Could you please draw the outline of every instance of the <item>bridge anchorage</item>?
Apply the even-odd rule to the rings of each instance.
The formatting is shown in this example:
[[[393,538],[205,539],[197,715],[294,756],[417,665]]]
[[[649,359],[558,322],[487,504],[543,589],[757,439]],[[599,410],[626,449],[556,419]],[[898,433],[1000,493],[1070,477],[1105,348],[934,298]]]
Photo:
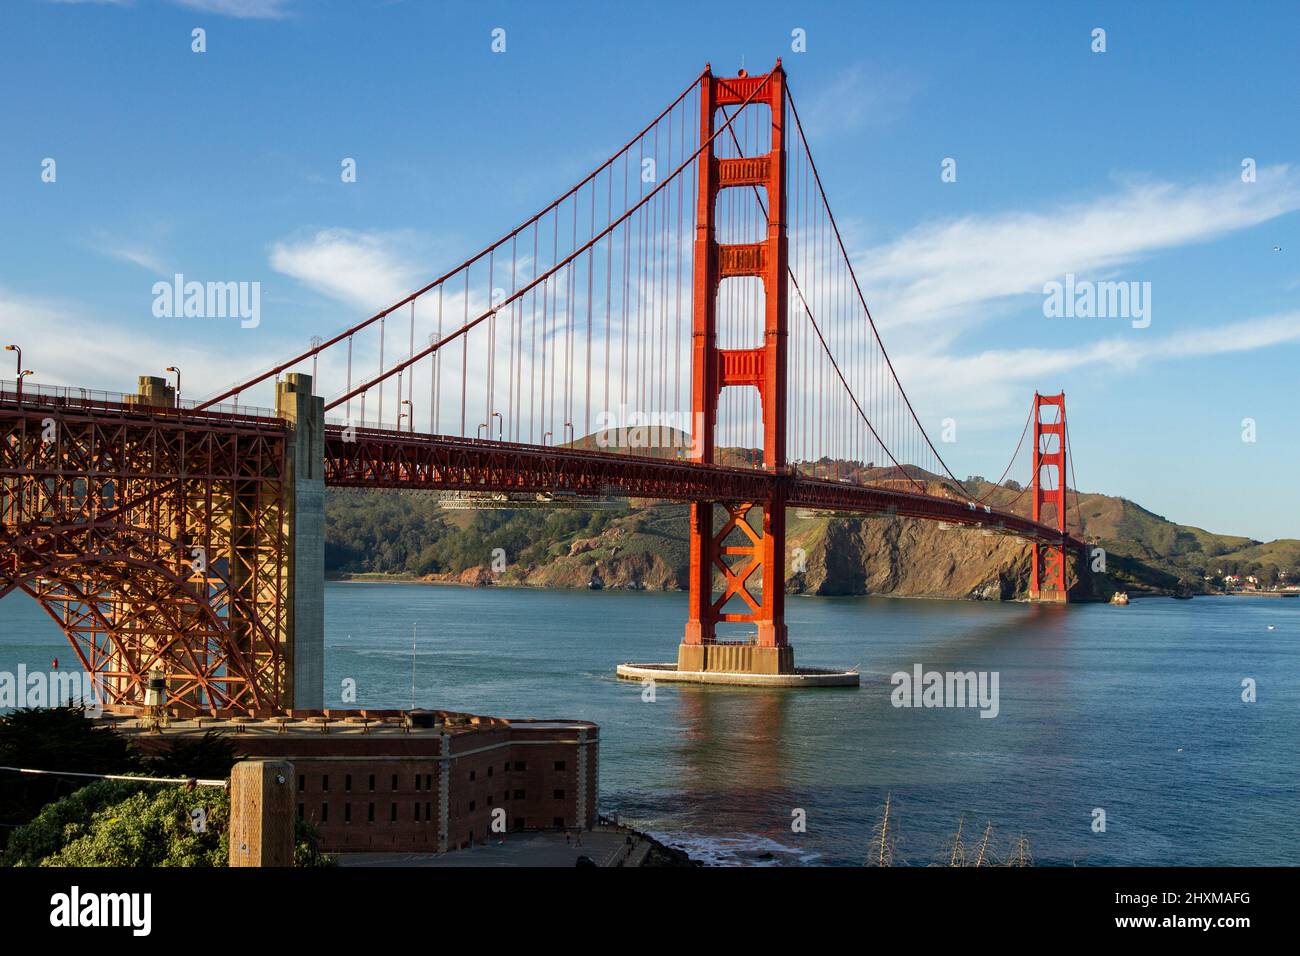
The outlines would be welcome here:
[[[715,77],[707,67],[670,105],[595,171],[523,223],[432,282],[374,314],[200,403],[181,401],[163,380],[145,377],[133,396],[16,382],[0,384],[0,597],[18,589],[32,595],[58,623],[113,711],[249,716],[319,711],[323,704],[323,503],[325,487],[430,490],[478,507],[641,499],[689,504],[689,605],[676,662],[618,667],[621,677],[795,686],[858,682],[857,673],[797,668],[785,618],[787,511],[914,518],[1024,539],[1031,600],[1064,603],[1089,569],[1066,519],[1067,438],[1063,395],[1035,396],[1031,480],[1024,490],[996,484],[981,497],[955,477],[927,435],[894,371],[857,281],[779,63],[769,74]],[[642,411],[650,429],[610,427],[613,408]],[[1014,510],[1023,494],[1032,494],[1032,514]]]

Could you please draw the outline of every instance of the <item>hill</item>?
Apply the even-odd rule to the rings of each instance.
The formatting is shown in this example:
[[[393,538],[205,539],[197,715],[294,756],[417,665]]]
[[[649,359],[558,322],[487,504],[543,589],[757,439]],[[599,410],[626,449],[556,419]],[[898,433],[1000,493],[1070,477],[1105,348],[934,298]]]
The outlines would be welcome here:
[[[482,510],[448,510],[437,494],[414,492],[332,490],[327,495],[326,568],[331,575],[379,574],[474,584],[496,583],[545,587],[596,587],[671,590],[687,586],[687,509],[684,505],[633,501]],[[876,594],[1006,600],[1025,596],[1029,574],[1029,548],[1023,541],[989,532],[900,518],[850,516],[792,510],[788,516],[788,592],[828,595]],[[1084,492],[1076,497],[1085,537],[1106,550],[1106,575],[1085,575],[1077,596],[1105,599],[1116,588],[1159,593],[1207,590],[1205,575],[1257,573],[1266,579],[1284,574],[1300,580],[1300,541],[1286,539],[1265,543],[1176,524],[1125,499]],[[1014,485],[998,487],[974,477],[965,483],[970,491],[1000,508],[1027,515],[1029,498]]]

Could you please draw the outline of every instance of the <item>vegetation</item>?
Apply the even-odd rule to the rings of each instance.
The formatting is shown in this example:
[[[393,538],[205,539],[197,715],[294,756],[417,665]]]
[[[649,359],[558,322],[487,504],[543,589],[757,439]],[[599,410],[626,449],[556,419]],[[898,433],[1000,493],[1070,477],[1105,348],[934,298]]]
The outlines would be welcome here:
[[[0,765],[44,770],[112,774],[139,772],[144,768],[143,762],[125,738],[108,728],[100,727],[85,719],[83,711],[75,707],[25,708],[0,716]],[[46,805],[83,787],[89,779],[1,773],[0,781],[0,850],[13,830],[36,817]]]
[[[97,781],[43,809],[36,819],[15,832],[0,864],[12,866],[115,866],[138,867],[186,866],[224,867],[228,862],[229,793],[225,788],[123,781]],[[315,831],[306,821],[297,821],[295,866],[331,866],[332,860],[320,852]]]
[[[488,564],[495,549],[502,549],[510,563],[537,564],[560,552],[560,544],[576,537],[597,536],[621,510],[538,509],[443,512],[434,496],[418,493],[370,492],[345,490],[329,492],[327,500],[325,566],[328,573],[372,573],[417,575],[456,572]]]
[[[503,580],[553,586],[585,586],[597,570],[609,587],[622,569],[623,585],[650,575],[663,587],[674,587],[687,580],[687,511],[683,505],[631,505],[612,510],[558,509],[443,511],[431,494],[336,490],[327,496],[326,569],[333,573],[376,573],[414,576],[461,573],[471,568],[489,566],[494,549],[502,548],[511,569]],[[1081,521],[1085,536],[1107,550],[1107,573],[1116,587],[1138,590],[1206,592],[1225,574],[1256,575],[1267,586],[1275,582],[1300,582],[1300,541],[1285,540],[1263,543],[1239,536],[1220,535],[1173,523],[1125,499],[1091,494],[1070,495],[1069,504],[1072,527]],[[830,545],[826,529],[832,521],[842,525],[834,539],[841,543],[863,538],[860,529],[895,519],[804,517],[792,511],[788,519],[791,536],[814,562],[816,549]],[[1030,496],[1013,480],[996,487],[978,476],[967,478],[969,490],[999,508],[1028,515]],[[989,571],[993,577],[1012,573],[1006,567]]]
[[[93,866],[225,866],[230,798],[225,788],[45,775],[0,774],[0,818],[3,822],[0,865],[17,866],[60,865]],[[79,707],[21,709],[0,717],[0,765],[61,772],[220,780],[228,778],[239,753],[230,741],[212,732],[198,738],[176,738],[157,755],[145,757],[115,730],[87,720]],[[302,866],[330,865],[319,849],[316,833],[309,823],[297,821],[295,863]],[[189,814],[198,808],[204,812],[204,827],[196,833]]]

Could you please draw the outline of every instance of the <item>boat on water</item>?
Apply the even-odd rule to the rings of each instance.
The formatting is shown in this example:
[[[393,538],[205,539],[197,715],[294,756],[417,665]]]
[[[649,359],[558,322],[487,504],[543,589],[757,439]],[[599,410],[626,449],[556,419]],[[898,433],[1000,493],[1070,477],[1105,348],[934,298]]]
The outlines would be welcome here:
[[[1111,596],[1110,602],[1112,605],[1123,606],[1129,604],[1129,597],[1127,593],[1128,592],[1118,591]]]

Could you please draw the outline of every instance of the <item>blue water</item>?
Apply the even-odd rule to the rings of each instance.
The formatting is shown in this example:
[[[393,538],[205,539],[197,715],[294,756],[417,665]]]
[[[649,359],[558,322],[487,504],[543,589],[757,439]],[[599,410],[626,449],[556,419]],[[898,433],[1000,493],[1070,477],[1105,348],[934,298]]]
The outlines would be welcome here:
[[[418,585],[333,583],[327,586],[327,705],[338,706],[344,679],[356,680],[359,706],[411,706],[413,623],[416,704],[509,716],[585,718],[601,725],[601,809],[715,862],[860,864],[886,795],[892,795],[901,863],[933,863],[963,817],[968,838],[991,821],[998,851],[1023,832],[1036,864],[1300,864],[1294,828],[1300,808],[1300,600],[1217,598],[1139,600],[1125,609],[1099,605],[1055,607],[916,600],[789,598],[788,621],[800,664],[862,668],[861,688],[786,691],[659,684],[653,702],[643,701],[642,687],[612,676],[620,661],[673,661],[686,612],[683,594],[471,589]],[[894,708],[889,675],[919,662],[929,671],[998,671],[1001,712],[992,720],[975,710]],[[0,670],[46,666],[53,655],[72,658],[58,630],[30,599],[16,594],[0,603]],[[1242,702],[1242,679],[1257,682],[1258,701]],[[1094,807],[1106,811],[1106,832],[1093,832]],[[806,833],[791,830],[795,810],[806,815]]]

